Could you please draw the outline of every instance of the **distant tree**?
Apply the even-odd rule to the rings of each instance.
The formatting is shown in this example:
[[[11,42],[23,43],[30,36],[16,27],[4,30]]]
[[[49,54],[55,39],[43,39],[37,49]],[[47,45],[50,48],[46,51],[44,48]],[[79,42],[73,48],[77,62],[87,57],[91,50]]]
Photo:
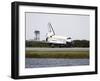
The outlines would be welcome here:
[[[72,41],[73,47],[89,47],[89,41],[87,40],[74,40]]]

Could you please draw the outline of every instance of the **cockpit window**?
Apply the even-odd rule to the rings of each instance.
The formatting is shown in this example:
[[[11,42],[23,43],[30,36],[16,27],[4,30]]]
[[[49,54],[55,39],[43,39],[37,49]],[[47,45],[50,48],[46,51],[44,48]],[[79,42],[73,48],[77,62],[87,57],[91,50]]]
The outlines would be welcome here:
[[[66,38],[69,39],[71,39],[71,37]]]

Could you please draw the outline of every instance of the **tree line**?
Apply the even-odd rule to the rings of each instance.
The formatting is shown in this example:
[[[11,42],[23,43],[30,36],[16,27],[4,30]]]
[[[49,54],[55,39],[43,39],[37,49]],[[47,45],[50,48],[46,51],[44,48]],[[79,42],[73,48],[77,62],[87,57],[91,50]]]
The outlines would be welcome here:
[[[89,41],[90,40],[73,40],[72,43],[72,47],[89,47],[90,46]]]
[[[27,39],[25,45],[26,43],[26,47],[50,47],[50,46],[47,42],[43,41],[29,41]],[[89,42],[90,44],[89,40],[73,40],[71,43],[71,47],[89,47],[90,46]]]

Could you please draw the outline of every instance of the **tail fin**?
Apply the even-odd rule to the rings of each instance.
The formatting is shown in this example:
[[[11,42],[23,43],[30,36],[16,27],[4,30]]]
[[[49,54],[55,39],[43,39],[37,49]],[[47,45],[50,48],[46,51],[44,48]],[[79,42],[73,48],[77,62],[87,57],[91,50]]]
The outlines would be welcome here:
[[[48,24],[49,28],[49,32],[54,34],[52,35],[55,35],[55,33],[53,28],[50,22]]]

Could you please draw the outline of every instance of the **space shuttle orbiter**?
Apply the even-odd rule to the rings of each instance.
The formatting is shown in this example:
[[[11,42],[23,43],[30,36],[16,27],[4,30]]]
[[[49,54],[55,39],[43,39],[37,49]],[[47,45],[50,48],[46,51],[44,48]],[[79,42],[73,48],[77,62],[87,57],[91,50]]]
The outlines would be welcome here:
[[[54,30],[50,22],[48,24],[48,31],[46,39],[47,42],[53,45],[60,45],[69,46],[69,43],[71,46],[71,41],[72,41],[70,37],[68,37],[56,35]]]

